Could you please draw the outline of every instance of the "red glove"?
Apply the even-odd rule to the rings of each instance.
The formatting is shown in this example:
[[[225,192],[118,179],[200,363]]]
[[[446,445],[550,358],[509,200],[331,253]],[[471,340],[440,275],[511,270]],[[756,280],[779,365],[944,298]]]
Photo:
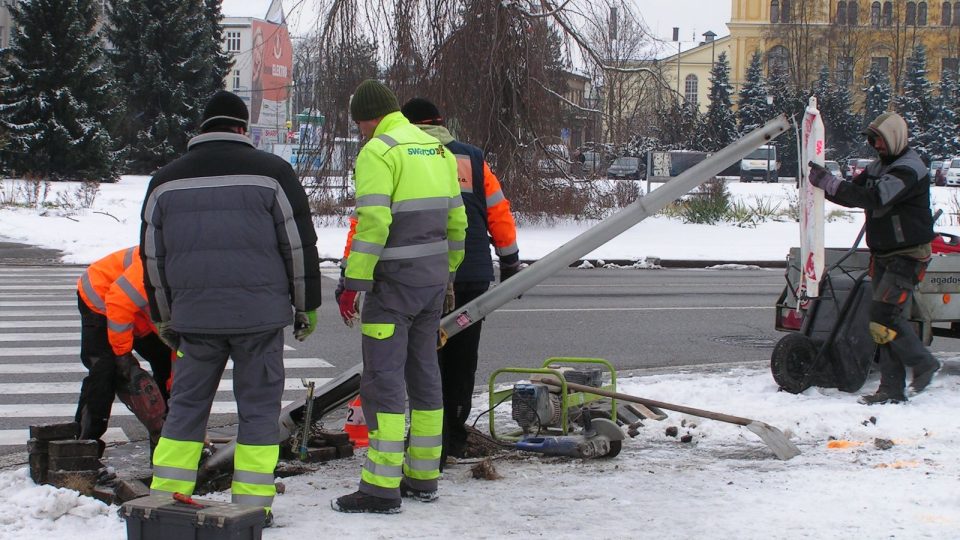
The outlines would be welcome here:
[[[357,316],[357,301],[358,291],[347,289],[345,289],[341,294],[339,298],[339,308],[342,319],[348,326],[352,326],[354,320]]]

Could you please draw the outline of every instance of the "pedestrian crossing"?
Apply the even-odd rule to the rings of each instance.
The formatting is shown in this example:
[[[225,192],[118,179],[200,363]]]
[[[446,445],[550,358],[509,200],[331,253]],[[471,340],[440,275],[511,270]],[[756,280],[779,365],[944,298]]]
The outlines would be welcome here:
[[[80,322],[77,307],[76,282],[85,267],[57,266],[0,266],[0,454],[23,449],[29,436],[29,425],[71,421],[75,413],[81,382],[87,371],[80,361]],[[284,345],[286,377],[283,405],[302,400],[305,394],[302,378],[321,386],[339,373],[337,368],[326,360],[299,352],[292,345]],[[108,443],[120,443],[144,437],[144,430],[123,403],[115,400],[109,427],[103,439]],[[221,425],[235,421],[237,410],[232,389],[233,363],[227,364],[211,413],[211,423],[217,422]],[[149,370],[149,363],[141,361],[142,368]]]

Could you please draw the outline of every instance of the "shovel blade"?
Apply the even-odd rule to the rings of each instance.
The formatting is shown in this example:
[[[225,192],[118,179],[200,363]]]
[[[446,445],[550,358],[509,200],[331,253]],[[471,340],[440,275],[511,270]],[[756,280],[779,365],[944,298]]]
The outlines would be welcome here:
[[[773,451],[777,458],[784,460],[788,460],[800,454],[800,450],[779,429],[763,422],[754,421],[744,426],[760,437],[763,442]]]

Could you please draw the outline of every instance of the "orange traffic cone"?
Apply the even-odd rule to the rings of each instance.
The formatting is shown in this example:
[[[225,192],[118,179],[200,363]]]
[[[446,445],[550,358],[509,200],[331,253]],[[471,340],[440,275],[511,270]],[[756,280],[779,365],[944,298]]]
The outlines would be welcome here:
[[[355,447],[366,447],[369,445],[368,432],[359,395],[349,405],[347,416],[344,426],[344,430],[349,436],[349,438]]]

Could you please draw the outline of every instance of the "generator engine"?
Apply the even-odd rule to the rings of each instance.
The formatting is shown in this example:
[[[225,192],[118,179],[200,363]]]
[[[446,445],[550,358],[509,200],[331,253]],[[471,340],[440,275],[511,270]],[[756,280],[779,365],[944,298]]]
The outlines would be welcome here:
[[[512,417],[519,425],[525,434],[534,431],[538,431],[542,428],[558,425],[561,417],[561,400],[559,394],[551,393],[546,385],[538,383],[518,383],[513,386],[512,399]]]

